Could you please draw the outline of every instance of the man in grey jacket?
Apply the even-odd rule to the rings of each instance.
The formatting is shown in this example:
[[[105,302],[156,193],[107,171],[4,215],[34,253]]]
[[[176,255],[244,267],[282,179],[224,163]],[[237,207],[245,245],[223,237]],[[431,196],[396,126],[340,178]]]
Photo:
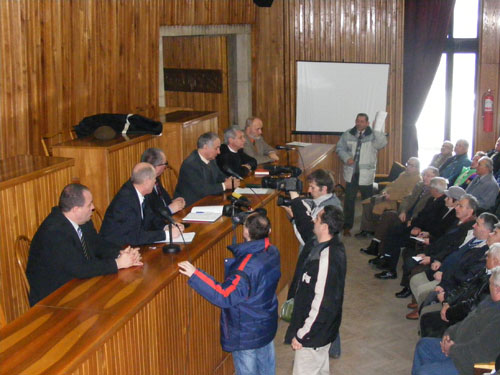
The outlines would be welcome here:
[[[344,235],[350,236],[350,229],[352,228],[354,219],[354,208],[355,200],[358,190],[361,192],[362,199],[366,199],[372,195],[377,161],[377,155],[378,151],[386,146],[387,142],[385,134],[371,129],[370,126],[368,115],[364,113],[359,113],[356,118],[355,123],[355,127],[343,133],[336,147],[336,152],[344,164],[343,171],[344,178],[346,182],[346,191],[344,203],[344,213],[345,217],[344,228]]]
[[[412,371],[412,375],[427,375],[472,374],[475,363],[494,361],[500,351],[500,340],[498,340],[498,332],[500,332],[500,267],[496,267],[492,272],[489,283],[490,294],[480,303],[476,310],[472,311],[464,320],[448,328],[442,339],[425,337],[419,340],[415,352]]]

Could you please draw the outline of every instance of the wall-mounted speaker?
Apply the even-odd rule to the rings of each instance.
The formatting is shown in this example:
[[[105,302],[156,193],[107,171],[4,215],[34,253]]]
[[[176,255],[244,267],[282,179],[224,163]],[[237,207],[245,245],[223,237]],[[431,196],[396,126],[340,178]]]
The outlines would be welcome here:
[[[253,0],[255,5],[256,5],[260,7],[271,7],[273,0]]]

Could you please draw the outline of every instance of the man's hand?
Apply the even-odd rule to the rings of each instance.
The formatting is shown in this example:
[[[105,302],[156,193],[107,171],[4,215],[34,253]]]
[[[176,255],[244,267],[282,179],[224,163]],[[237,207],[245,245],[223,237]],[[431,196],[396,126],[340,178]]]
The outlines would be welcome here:
[[[141,261],[141,256],[139,252],[139,248],[131,248],[130,246],[120,252],[119,256],[115,259],[118,269],[128,268],[134,266],[142,266],[143,264]]]
[[[400,213],[399,216],[400,221],[404,223],[406,220],[406,213],[402,212],[404,213]]]
[[[302,345],[295,337],[292,340],[291,345],[293,350],[298,350],[302,349],[303,346]]]
[[[411,235],[413,236],[417,236],[421,233],[421,229],[417,227],[415,227],[411,229]]]
[[[275,161],[279,161],[279,157],[275,151],[272,151],[268,153],[268,156]]]
[[[224,181],[224,185],[226,190],[239,187],[240,185],[240,180],[233,177],[229,177]]]
[[[419,263],[425,265],[429,265],[431,261],[431,260],[430,256],[425,256],[425,254],[422,255],[424,255],[422,261]]]
[[[441,319],[446,322],[449,322],[446,316],[446,313],[450,306],[448,303],[443,303],[443,306],[440,313]]]
[[[184,228],[182,225],[182,228],[180,223],[179,227],[175,226],[174,224],[172,227],[172,239],[174,239],[180,236],[181,230],[182,232]],[[166,237],[169,241],[169,238],[167,238],[169,234],[169,227],[168,225],[164,225],[166,226],[162,229],[166,232]]]
[[[179,271],[182,274],[188,277],[191,277],[194,273],[196,270],[196,268],[188,261],[185,261],[178,263]]]
[[[242,166],[246,168],[250,171],[252,170],[252,167],[248,164],[243,164]]]
[[[454,341],[447,335],[445,336],[443,336],[443,338],[441,342],[441,349],[444,355],[449,356],[449,352],[451,347],[454,345]]]
[[[344,163],[350,166],[354,164],[355,163],[354,159],[350,158]]]
[[[439,270],[439,269],[441,266],[441,262],[440,262],[436,260],[432,262],[431,267],[432,270],[435,271]]]
[[[439,271],[435,272],[433,276],[435,280],[440,282],[442,279],[443,272]]]
[[[429,232],[423,231],[421,231],[418,236],[420,238],[429,238],[430,236]]]
[[[286,212],[288,218],[290,219],[294,217],[293,212],[291,208],[287,206],[281,206]]]
[[[168,207],[172,214],[173,214],[181,210],[185,207],[185,202],[184,198],[180,197],[173,199],[172,201],[168,206]]]
[[[289,192],[291,199],[294,199],[300,196],[298,192],[294,191],[291,191]]]

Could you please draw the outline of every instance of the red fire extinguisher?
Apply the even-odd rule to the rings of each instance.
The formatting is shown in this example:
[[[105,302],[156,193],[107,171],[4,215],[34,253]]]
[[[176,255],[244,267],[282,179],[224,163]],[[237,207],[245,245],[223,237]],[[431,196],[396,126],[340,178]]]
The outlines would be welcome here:
[[[488,89],[486,93],[483,96],[483,128],[484,132],[492,132],[493,130],[493,109],[494,97],[491,89]]]

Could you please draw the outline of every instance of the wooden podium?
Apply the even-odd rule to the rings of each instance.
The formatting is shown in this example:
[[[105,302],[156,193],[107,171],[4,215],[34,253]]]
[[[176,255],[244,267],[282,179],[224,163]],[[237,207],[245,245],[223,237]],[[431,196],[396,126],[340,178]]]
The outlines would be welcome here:
[[[192,243],[183,247],[179,254],[163,254],[159,244],[142,248],[144,266],[121,270],[117,274],[71,281],[41,301],[21,317],[0,330],[0,375],[15,374],[70,374],[89,375],[112,374],[149,374],[153,375],[206,374],[228,375],[234,373],[231,355],[222,351],[219,342],[219,309],[206,301],[188,286],[186,277],[179,274],[177,263],[187,259],[222,282],[224,275],[224,258],[232,256],[226,247],[232,242],[233,235],[231,218],[223,217],[211,224],[192,224],[187,231],[197,233]],[[265,207],[272,224],[271,242],[280,250],[282,275],[278,289],[284,288],[292,277],[297,259],[298,243],[284,210],[276,205],[278,192],[267,195],[247,195],[253,207]],[[290,158],[293,165],[304,167],[304,176],[316,168],[332,168],[334,154],[332,145],[313,145],[299,150],[302,157],[297,157],[297,151]],[[229,193],[206,197],[195,205],[215,205],[226,204]],[[242,226],[236,228],[237,242],[242,242]],[[175,216],[182,219],[189,211],[189,207]],[[253,175],[244,183],[259,181]],[[286,159],[283,152],[281,161]]]

